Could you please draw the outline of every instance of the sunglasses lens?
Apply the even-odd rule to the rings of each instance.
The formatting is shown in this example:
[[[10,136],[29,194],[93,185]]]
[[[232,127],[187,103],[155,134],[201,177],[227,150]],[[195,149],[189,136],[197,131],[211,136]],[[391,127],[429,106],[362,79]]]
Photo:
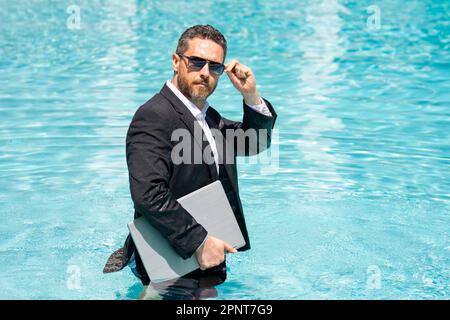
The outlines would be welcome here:
[[[190,65],[193,70],[198,71],[202,69],[208,61],[197,57],[187,57],[189,60]],[[217,75],[221,75],[223,73],[224,69],[224,65],[219,63],[210,62],[209,65],[209,71]]]
[[[221,75],[223,73],[224,69],[224,65],[222,64],[220,64],[210,63],[210,71],[218,75]]]
[[[207,62],[208,61],[201,59],[195,58],[190,60],[191,63],[193,68],[196,70],[201,70]]]

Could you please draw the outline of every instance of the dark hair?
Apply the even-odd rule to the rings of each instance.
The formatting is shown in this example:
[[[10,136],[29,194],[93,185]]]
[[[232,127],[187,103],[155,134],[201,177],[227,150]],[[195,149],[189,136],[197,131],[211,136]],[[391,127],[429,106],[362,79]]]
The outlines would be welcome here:
[[[189,40],[196,38],[211,40],[215,42],[220,45],[223,49],[224,53],[224,57],[226,56],[227,48],[227,43],[225,38],[222,33],[210,25],[197,25],[187,28],[178,40],[178,44],[176,49],[176,53],[180,54],[184,54],[184,52],[188,49],[188,45]]]

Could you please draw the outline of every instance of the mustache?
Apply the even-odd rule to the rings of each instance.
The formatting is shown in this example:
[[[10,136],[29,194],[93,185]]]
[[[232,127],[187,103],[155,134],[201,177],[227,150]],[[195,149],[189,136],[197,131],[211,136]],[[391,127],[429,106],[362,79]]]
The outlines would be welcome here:
[[[194,84],[202,84],[208,87],[210,87],[208,82],[206,81],[196,81],[198,82],[194,82]]]

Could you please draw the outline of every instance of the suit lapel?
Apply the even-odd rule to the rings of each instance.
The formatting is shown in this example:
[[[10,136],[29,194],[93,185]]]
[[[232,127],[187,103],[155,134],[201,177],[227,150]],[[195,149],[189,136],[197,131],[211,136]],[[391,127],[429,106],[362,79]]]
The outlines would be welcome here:
[[[196,119],[183,103],[172,91],[169,87],[165,84],[160,92],[162,95],[170,101],[176,111],[180,114],[180,118],[189,130],[194,138],[198,144],[201,149],[203,145],[201,135],[195,133]]]
[[[228,164],[226,163],[228,148],[227,148],[225,136],[222,136],[222,141],[216,141],[217,148],[219,156],[219,162],[222,163],[226,173],[230,180],[233,187],[237,190],[232,169],[233,164]],[[221,119],[214,115],[214,111],[210,108],[206,114],[206,120],[210,128],[213,128],[220,131],[221,127]],[[222,131],[222,135],[224,134]],[[235,158],[232,159],[236,160]]]
[[[202,128],[197,122],[197,120],[183,103],[173,92],[169,87],[165,84],[161,90],[160,93],[166,98],[170,101],[176,111],[180,114],[180,118],[186,126],[190,132],[196,142],[202,151],[202,158],[205,148],[210,144],[205,137],[205,141],[202,138],[204,134]],[[210,176],[212,181],[219,179],[217,171],[215,164],[204,164],[208,166]]]

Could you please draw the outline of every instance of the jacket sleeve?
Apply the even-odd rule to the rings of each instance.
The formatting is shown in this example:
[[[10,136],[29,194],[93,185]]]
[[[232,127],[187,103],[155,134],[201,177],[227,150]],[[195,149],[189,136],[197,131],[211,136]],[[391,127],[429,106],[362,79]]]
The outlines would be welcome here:
[[[178,254],[184,259],[189,258],[200,245],[207,235],[206,230],[183,208],[172,194],[169,188],[169,182],[173,169],[171,158],[172,143],[170,139],[172,131],[171,119],[162,111],[158,108],[152,108],[152,106],[144,105],[135,114],[128,130],[126,142],[126,153],[129,176],[131,196],[135,207],[169,242]]]
[[[236,156],[250,156],[255,155],[269,148],[271,143],[272,130],[274,126],[277,115],[273,107],[265,98],[264,100],[272,115],[271,117],[260,113],[247,105],[243,101],[244,114],[242,123],[222,118],[223,124],[222,131],[229,143],[231,139],[233,139],[234,151]]]

